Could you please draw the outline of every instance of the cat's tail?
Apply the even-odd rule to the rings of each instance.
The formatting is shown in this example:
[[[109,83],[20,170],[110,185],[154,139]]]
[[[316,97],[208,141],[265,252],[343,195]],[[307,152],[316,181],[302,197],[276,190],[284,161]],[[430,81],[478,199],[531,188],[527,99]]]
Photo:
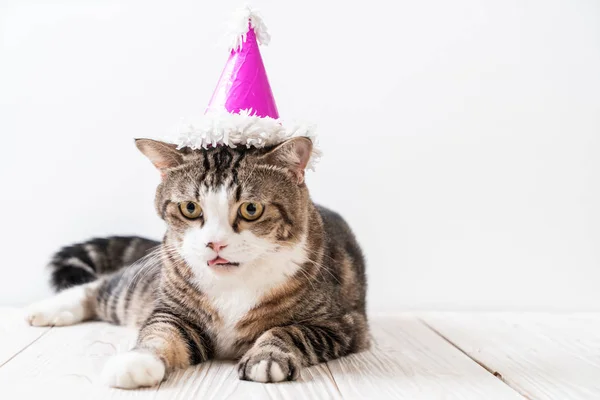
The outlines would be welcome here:
[[[49,266],[51,275],[50,280],[52,286],[57,292],[70,287],[93,281],[102,275],[109,274],[133,263],[147,255],[160,244],[160,242],[140,237],[128,237],[114,236],[106,238],[97,238],[64,247],[53,256]]]

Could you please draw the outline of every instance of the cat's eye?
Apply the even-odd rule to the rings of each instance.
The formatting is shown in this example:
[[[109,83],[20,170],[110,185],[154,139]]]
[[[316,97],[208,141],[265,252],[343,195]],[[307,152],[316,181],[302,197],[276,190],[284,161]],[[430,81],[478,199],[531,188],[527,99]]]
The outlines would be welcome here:
[[[244,202],[240,207],[238,212],[241,217],[248,221],[253,221],[258,219],[262,214],[264,210],[264,206],[260,203],[250,202]]]
[[[189,219],[196,219],[203,216],[202,209],[198,203],[190,201],[179,202],[179,209],[183,216]]]

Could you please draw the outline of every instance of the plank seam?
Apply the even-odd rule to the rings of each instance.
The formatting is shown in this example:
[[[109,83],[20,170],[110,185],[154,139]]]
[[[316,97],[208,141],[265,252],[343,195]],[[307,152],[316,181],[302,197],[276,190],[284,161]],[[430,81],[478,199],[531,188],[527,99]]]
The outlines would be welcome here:
[[[424,320],[419,317],[417,319],[428,328],[445,341],[453,347],[455,348],[475,363],[484,369],[507,386],[527,400],[533,400],[524,393],[520,391],[515,387],[510,384],[502,375],[499,371],[494,370],[472,356],[447,337]]]
[[[153,399],[157,397],[158,393],[166,379],[162,378],[164,379],[160,382],[159,382],[158,386],[157,386],[155,391],[153,393],[152,399],[153,397]]]
[[[324,363],[326,368],[328,372],[328,374],[332,381],[337,391],[342,399],[344,398],[344,397],[340,390],[333,374],[329,367],[329,363],[327,362],[325,363]]]
[[[4,362],[0,364],[0,368],[1,368],[7,364],[32,345],[44,336],[52,329],[53,329],[53,325],[51,327],[45,330],[44,332],[14,354]]]

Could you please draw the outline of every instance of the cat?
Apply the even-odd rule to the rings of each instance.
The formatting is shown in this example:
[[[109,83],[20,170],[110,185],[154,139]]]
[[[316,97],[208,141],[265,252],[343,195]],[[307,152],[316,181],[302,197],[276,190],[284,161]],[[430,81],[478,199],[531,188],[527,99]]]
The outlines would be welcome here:
[[[303,175],[313,149],[311,139],[296,136],[276,146],[261,148],[234,148],[226,146],[195,150],[149,139],[136,139],[136,145],[160,172],[162,179],[156,191],[155,208],[168,227],[161,243],[137,237],[114,237],[92,240],[63,248],[53,258],[50,264],[52,285],[58,294],[29,306],[26,319],[33,326],[68,325],[94,319],[138,327],[139,335],[134,349],[109,359],[102,373],[103,380],[112,387],[133,388],[157,385],[172,371],[216,358],[238,360],[237,371],[240,379],[261,382],[275,382],[298,379],[301,368],[365,350],[370,346],[365,304],[366,286],[364,257],[353,233],[339,214],[312,203]]]

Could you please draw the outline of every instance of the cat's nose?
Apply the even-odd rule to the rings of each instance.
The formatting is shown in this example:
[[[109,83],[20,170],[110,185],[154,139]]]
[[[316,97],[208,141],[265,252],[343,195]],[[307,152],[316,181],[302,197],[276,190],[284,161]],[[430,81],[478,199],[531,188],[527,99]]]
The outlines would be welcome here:
[[[215,252],[219,252],[219,251],[227,246],[228,245],[223,242],[211,242],[207,243],[207,247],[208,247],[215,251]]]

